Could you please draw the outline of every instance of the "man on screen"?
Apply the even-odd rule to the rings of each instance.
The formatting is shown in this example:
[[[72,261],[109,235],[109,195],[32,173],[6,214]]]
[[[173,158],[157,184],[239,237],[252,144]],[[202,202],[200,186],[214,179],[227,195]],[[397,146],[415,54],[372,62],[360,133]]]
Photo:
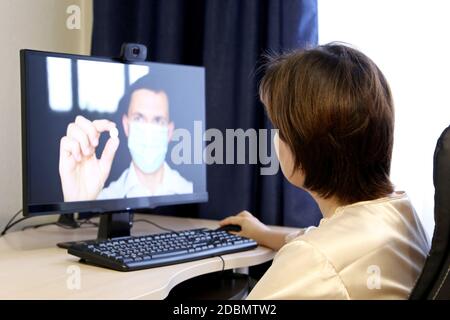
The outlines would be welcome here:
[[[118,179],[104,189],[104,185],[109,175],[114,158],[119,145],[118,131],[115,123],[108,120],[99,120],[91,121],[81,116],[76,117],[75,122],[68,124],[66,136],[61,139],[59,169],[63,193],[65,201],[82,201],[168,195],[173,194],[184,194],[193,192],[193,184],[185,179],[175,170],[171,169],[165,161],[168,145],[174,130],[174,126],[169,117],[169,100],[167,94],[162,90],[149,89],[144,76],[131,86],[119,103],[119,112],[123,112],[122,123],[125,134],[128,139],[128,147],[132,160],[130,165],[121,175]],[[96,149],[99,144],[99,137],[102,132],[109,132],[110,136],[99,159],[96,155]]]

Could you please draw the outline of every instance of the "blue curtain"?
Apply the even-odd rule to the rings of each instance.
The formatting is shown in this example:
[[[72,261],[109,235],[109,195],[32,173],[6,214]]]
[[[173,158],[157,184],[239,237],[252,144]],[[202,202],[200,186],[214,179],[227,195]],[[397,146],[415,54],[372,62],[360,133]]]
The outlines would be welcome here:
[[[261,55],[269,51],[277,52],[317,44],[317,0],[208,0],[200,1],[176,0],[150,1],[95,0],[92,55],[118,56],[122,42],[136,42],[146,44],[149,49],[149,60],[163,62],[206,66],[207,97],[206,106],[207,128],[217,128],[223,132],[227,129],[271,128],[257,94],[257,85],[261,75],[256,71],[261,62]],[[316,204],[307,193],[292,186],[286,181],[280,172],[273,176],[260,176],[260,165],[210,165],[207,170],[210,201],[206,204],[156,209],[156,212],[219,219],[246,209],[266,223],[303,227],[317,224],[321,216]]]

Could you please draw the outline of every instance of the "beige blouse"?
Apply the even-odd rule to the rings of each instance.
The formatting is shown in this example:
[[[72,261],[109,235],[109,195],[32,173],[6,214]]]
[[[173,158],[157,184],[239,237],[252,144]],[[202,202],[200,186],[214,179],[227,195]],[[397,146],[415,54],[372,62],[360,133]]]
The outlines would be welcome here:
[[[322,219],[318,227],[303,230],[290,239],[277,253],[271,266],[249,295],[247,299],[407,299],[420,273],[429,250],[429,245],[426,235],[414,209],[406,194],[402,192],[393,194],[392,196],[371,201],[360,202],[338,208],[330,219]]]

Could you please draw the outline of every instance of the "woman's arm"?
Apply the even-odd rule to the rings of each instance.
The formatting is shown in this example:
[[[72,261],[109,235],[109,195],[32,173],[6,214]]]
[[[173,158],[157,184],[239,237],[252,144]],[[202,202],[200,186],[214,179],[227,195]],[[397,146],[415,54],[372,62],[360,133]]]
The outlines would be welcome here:
[[[261,239],[257,241],[259,244],[270,248],[276,251],[277,251],[286,244],[286,238],[291,232],[284,231],[278,230],[269,230],[268,232],[262,235]]]
[[[272,229],[261,222],[248,211],[244,211],[235,216],[231,216],[219,222],[221,226],[232,224],[238,225],[242,228],[240,232],[230,232],[241,236],[253,239],[259,244],[267,247],[277,251],[286,243],[286,236],[290,234],[291,232],[276,230]]]

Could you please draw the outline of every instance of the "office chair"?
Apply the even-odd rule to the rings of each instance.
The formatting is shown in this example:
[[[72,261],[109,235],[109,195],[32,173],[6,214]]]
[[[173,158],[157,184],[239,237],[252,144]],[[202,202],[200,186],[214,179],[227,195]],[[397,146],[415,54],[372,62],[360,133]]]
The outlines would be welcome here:
[[[431,248],[420,276],[410,296],[410,300],[427,299],[437,300],[440,299],[450,299],[450,125],[442,133],[437,143],[434,155],[433,174],[433,179],[435,190],[435,203],[434,207],[435,223],[435,227],[432,240]]]

